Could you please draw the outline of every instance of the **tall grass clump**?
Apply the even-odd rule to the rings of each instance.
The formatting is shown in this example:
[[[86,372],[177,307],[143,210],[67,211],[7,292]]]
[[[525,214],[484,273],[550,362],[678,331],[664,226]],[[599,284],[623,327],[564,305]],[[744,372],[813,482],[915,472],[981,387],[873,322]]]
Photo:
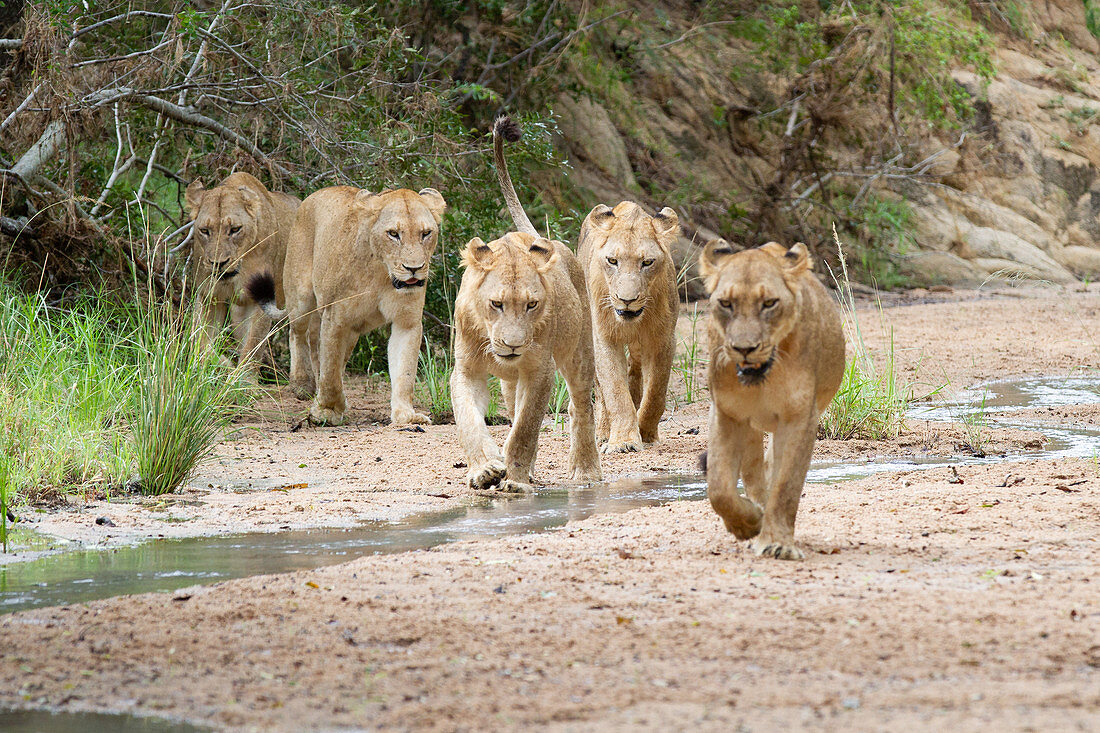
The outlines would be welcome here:
[[[5,509],[19,503],[59,501],[71,492],[109,492],[126,483],[136,469],[141,476],[139,487],[152,493],[175,489],[209,450],[241,399],[240,381],[212,350],[200,349],[181,316],[171,316],[168,306],[123,302],[107,293],[87,293],[59,306],[48,302],[42,293],[26,293],[14,283],[0,280],[0,434],[4,458],[0,470],[0,491]]]
[[[417,382],[417,389],[430,414],[433,423],[438,423],[453,414],[450,386],[450,379],[453,369],[453,348],[436,349],[429,339],[419,355],[419,378]]]
[[[905,416],[914,398],[912,386],[898,379],[895,362],[893,336],[891,330],[888,349],[878,365],[871,356],[862,335],[843,251],[834,226],[834,237],[840,256],[841,276],[839,280],[833,275],[840,294],[840,305],[844,318],[849,353],[841,386],[821,419],[820,437],[839,439],[883,439],[897,436],[905,427]]]
[[[204,345],[190,319],[172,313],[168,307],[154,306],[141,319],[138,331],[138,364],[133,396],[133,419],[132,440],[141,492],[147,495],[159,495],[175,491],[211,452],[214,445],[246,399],[249,387],[240,370],[226,368],[217,349]]]

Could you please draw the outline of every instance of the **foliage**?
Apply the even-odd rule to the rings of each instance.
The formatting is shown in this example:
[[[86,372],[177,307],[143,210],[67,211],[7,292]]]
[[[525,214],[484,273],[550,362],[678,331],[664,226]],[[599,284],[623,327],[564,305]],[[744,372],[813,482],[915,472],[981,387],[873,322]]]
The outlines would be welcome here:
[[[450,379],[453,369],[453,348],[436,348],[429,339],[419,357],[419,373],[417,381],[417,391],[421,400],[426,404],[433,423],[439,423],[453,415],[450,387]]]
[[[231,413],[224,397],[234,382],[214,355],[199,356],[187,332],[166,330],[162,315],[137,304],[121,303],[106,293],[80,295],[63,307],[48,302],[42,294],[27,294],[10,281],[0,281],[0,351],[6,356],[0,365],[0,421],[4,463],[0,463],[0,491],[7,506],[24,501],[52,501],[71,491],[111,490],[123,485],[136,467],[150,466],[149,455],[167,440],[185,440],[190,447],[191,464],[184,464],[179,456],[173,477],[183,475],[202,454],[202,440],[209,446],[217,436],[217,429]],[[186,413],[161,411],[160,421],[148,420],[138,408],[158,394],[164,405],[186,405],[191,411],[190,424]],[[165,486],[157,473],[142,473],[157,486]]]
[[[857,236],[854,249],[856,258],[855,268],[861,280],[873,283],[878,287],[890,290],[907,285],[910,281],[899,272],[896,261],[898,256],[905,255],[911,242],[912,209],[906,200],[901,198],[883,198],[870,193],[862,201],[848,206],[854,213],[854,222],[850,228]]]

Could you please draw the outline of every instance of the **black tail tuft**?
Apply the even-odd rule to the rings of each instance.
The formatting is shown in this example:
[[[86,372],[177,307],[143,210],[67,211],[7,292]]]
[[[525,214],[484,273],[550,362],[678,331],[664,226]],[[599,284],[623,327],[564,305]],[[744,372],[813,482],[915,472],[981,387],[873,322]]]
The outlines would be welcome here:
[[[518,142],[522,135],[522,131],[518,123],[509,116],[503,115],[496,119],[493,129],[493,133],[495,137],[503,137],[504,140],[510,143]]]
[[[698,467],[701,472],[706,473],[707,469],[707,451],[704,451],[699,455],[698,460]]]
[[[273,275],[267,272],[254,275],[246,285],[246,290],[249,295],[257,304],[274,303],[276,299],[275,283]]]

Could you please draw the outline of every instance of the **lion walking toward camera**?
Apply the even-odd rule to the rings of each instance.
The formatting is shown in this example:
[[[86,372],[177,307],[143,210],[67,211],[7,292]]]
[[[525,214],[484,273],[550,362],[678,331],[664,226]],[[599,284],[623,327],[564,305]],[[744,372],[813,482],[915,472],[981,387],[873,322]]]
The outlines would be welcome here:
[[[489,243],[474,237],[463,252],[465,269],[455,306],[455,365],[451,380],[452,402],[459,439],[468,458],[468,484],[478,490],[524,491],[530,489],[539,433],[553,386],[555,367],[563,374],[569,389],[570,443],[569,474],[572,481],[589,482],[601,479],[595,440],[591,397],[594,378],[591,332],[587,311],[584,278],[579,264],[567,245],[540,237],[519,204],[504,161],[502,138],[518,139],[519,129],[505,117],[494,124],[494,146],[499,182],[518,230]],[[488,375],[498,376],[513,423],[502,453],[485,424],[485,413],[489,402]]]
[[[196,297],[195,324],[205,342],[213,342],[225,327],[227,319],[239,344],[239,363],[254,372],[256,354],[271,330],[271,321],[245,292],[245,285],[251,277],[264,272],[274,273],[278,286],[274,296],[279,303],[283,302],[281,282],[288,237],[300,200],[288,194],[269,191],[259,180],[247,173],[239,172],[230,175],[216,187],[206,190],[200,180],[193,181],[185,191],[185,204],[193,224],[190,274],[195,284]]]
[[[735,254],[723,239],[707,244],[700,258],[700,271],[711,298],[707,326],[710,353],[708,374],[711,402],[706,463],[708,498],[728,530],[739,539],[755,538],[752,545],[755,554],[791,560],[804,558],[794,541],[795,519],[816,436],[819,419],[839,387],[845,367],[845,343],[839,311],[822,284],[811,273],[809,252],[801,242],[788,250],[775,242]],[[773,435],[766,458],[763,445],[765,431]],[[738,478],[743,482],[746,497],[738,492]]]
[[[343,383],[344,370],[360,335],[389,323],[393,325],[387,347],[391,388],[391,420],[394,425],[431,422],[427,415],[414,409],[412,400],[422,333],[425,285],[446,204],[441,194],[430,187],[417,192],[406,189],[372,192],[348,186],[334,186],[313,193],[302,203],[290,234],[282,283],[287,305],[285,312],[275,308],[275,281],[270,274],[251,279],[247,290],[271,317],[289,319],[291,360],[290,387],[300,399],[314,398],[309,412],[312,423],[338,426],[345,421],[346,401]]]
[[[669,248],[679,234],[678,216],[668,206],[652,217],[637,204],[626,200],[612,209],[602,204],[595,207],[582,224],[577,254],[585,272],[593,330],[597,380],[596,429],[605,453],[636,451],[658,439],[658,424],[665,410],[667,388],[675,349],[675,329],[679,303],[676,287],[676,270]]]

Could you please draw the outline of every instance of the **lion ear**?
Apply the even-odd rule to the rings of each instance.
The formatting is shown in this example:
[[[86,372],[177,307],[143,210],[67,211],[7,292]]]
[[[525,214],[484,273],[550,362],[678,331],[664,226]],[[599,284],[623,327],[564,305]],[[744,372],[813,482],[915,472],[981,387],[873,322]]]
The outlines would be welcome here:
[[[254,216],[258,214],[261,202],[261,198],[257,192],[248,186],[239,186],[238,190],[247,207]]]
[[[665,207],[653,217],[655,231],[661,236],[675,235],[679,227],[678,216],[672,208]]]
[[[493,250],[479,237],[475,237],[468,242],[461,256],[465,267],[486,271],[492,268],[494,259],[493,254]]]
[[[196,179],[186,188],[185,195],[185,203],[188,210],[192,215],[192,219],[200,204],[205,190],[204,185],[200,179]]]
[[[530,243],[529,248],[529,253],[533,256],[536,261],[536,269],[541,273],[547,272],[558,260],[558,255],[556,247],[552,241],[544,238],[537,238]]]
[[[700,274],[706,282],[711,279],[712,275],[716,275],[722,259],[734,253],[732,246],[724,239],[720,238],[708,241],[699,257],[699,268]],[[707,282],[707,291],[712,290],[711,283]]]
[[[810,269],[812,262],[808,249],[804,243],[799,242],[792,246],[783,256],[785,267],[785,274],[792,276],[798,275]]]
[[[369,213],[375,213],[382,208],[381,193],[374,193],[366,189],[361,189],[356,194],[354,198],[354,203]]]
[[[428,207],[437,224],[441,222],[445,210],[447,205],[441,193],[435,189],[430,187],[419,190],[419,195]]]
[[[604,204],[599,204],[592,209],[588,217],[592,224],[597,228],[603,231],[610,231],[614,224],[615,219],[615,215],[612,209]]]

